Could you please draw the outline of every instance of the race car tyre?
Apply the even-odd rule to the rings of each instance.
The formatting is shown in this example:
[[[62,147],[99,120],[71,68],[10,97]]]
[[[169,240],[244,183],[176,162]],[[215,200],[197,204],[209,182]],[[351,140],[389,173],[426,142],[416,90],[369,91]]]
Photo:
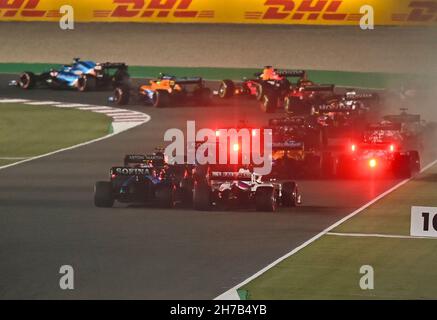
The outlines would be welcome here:
[[[94,203],[96,207],[108,208],[113,206],[114,202],[114,198],[112,192],[112,186],[110,182],[104,181],[100,181],[95,183],[94,190]]]
[[[156,108],[164,108],[169,106],[170,100],[170,95],[167,91],[163,90],[156,90],[153,95],[152,105]]]
[[[284,98],[283,105],[284,111],[287,113],[294,113],[293,107],[292,104],[292,98],[287,96]]]
[[[30,72],[25,72],[20,75],[18,83],[19,87],[23,89],[33,89],[36,83],[36,77],[34,73]]]
[[[96,89],[96,83],[97,85],[96,78],[93,76],[87,75],[83,75],[78,79],[77,86],[78,91],[82,92],[94,90]]]
[[[272,187],[258,187],[255,193],[255,199],[256,211],[262,211],[273,212],[277,210],[277,200],[278,200],[276,196],[275,191]]]
[[[412,173],[413,174],[419,173],[421,169],[421,164],[419,152],[414,150],[415,151],[409,151],[408,153],[410,156],[411,165]]]
[[[114,93],[114,101],[116,105],[120,105],[120,106],[128,104],[130,99],[130,91],[129,87],[125,86],[123,86],[115,88]]]
[[[294,182],[285,182],[283,183],[282,184],[282,189],[281,202],[282,206],[287,207],[296,207],[298,203],[298,191],[297,184]]]
[[[223,80],[219,86],[218,95],[220,98],[225,99],[231,98],[234,94],[235,89],[235,85],[233,81],[231,80]]]
[[[396,154],[395,157],[394,161],[393,166],[394,175],[398,178],[410,178],[412,175],[412,167],[411,158],[409,154]]]
[[[115,74],[114,75],[112,83],[113,87],[115,88],[119,86],[128,85],[130,80],[130,76],[128,72],[125,70],[117,70]]]
[[[265,91],[265,86],[261,83],[256,86],[256,94],[255,96],[257,101],[262,101],[263,96]]]
[[[274,113],[277,107],[278,101],[278,96],[275,92],[271,91],[273,92],[266,92],[263,96],[261,103],[261,110],[266,113]]]
[[[162,208],[173,208],[175,205],[175,186],[173,185],[159,185],[155,191],[155,196],[158,206]]]
[[[199,181],[195,181],[194,185],[193,198],[193,206],[195,210],[203,211],[207,211],[211,210],[211,193],[210,188],[206,182]]]

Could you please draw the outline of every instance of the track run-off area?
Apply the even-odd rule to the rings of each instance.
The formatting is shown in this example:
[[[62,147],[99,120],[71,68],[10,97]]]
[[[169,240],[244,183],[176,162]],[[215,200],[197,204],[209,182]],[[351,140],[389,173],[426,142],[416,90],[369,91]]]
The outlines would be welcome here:
[[[118,206],[111,209],[96,209],[93,204],[93,186],[95,181],[106,179],[110,166],[121,163],[124,154],[150,152],[163,144],[164,132],[170,128],[185,128],[186,120],[194,120],[199,128],[220,125],[233,125],[243,118],[254,125],[265,125],[271,115],[263,114],[254,101],[236,101],[226,105],[217,103],[209,107],[173,107],[159,110],[139,105],[129,105],[126,109],[145,113],[152,118],[148,122],[107,139],[0,170],[0,298],[43,299],[93,298],[98,299],[213,299],[304,243],[387,190],[398,184],[400,180],[385,179],[369,180],[306,180],[298,181],[303,197],[303,205],[289,210],[281,210],[275,214],[250,211],[200,212],[182,208],[170,210],[151,208]],[[110,92],[95,92],[83,93],[40,89],[26,92],[7,86],[8,80],[17,75],[1,74],[0,79],[0,98],[21,99],[102,106],[110,106],[107,101]],[[72,265],[75,271],[75,290],[64,291],[59,288],[59,268],[63,265]],[[71,49],[58,53],[55,58],[39,56],[37,62],[54,62],[69,61],[72,55],[80,54],[84,59],[86,53],[76,53]],[[310,29],[300,28],[309,37],[300,44],[304,53],[314,41],[320,41],[319,33]],[[318,54],[313,54],[314,65],[301,60],[299,67],[317,69]],[[107,56],[98,56],[96,60],[123,59],[110,49]],[[255,67],[255,62],[261,65],[281,62],[264,56],[265,63],[255,61],[243,67]],[[390,38],[390,32],[386,30],[380,35],[379,45]],[[235,27],[232,37],[239,33],[247,42],[243,27]],[[291,53],[289,62],[282,61],[281,67],[295,68]],[[324,59],[319,68],[328,70],[349,69],[329,67]],[[192,50],[199,50],[200,37],[191,43]],[[140,65],[130,52],[125,60]],[[173,26],[168,26],[162,33],[171,37]],[[335,50],[332,42],[343,41],[330,37],[330,44],[321,43]],[[273,30],[260,31],[262,41]],[[126,29],[127,34],[133,34],[138,25]],[[369,71],[375,72],[379,64],[375,63]],[[164,65],[161,61],[157,61],[146,65]],[[99,32],[87,34],[91,40]],[[208,30],[199,33],[208,38]],[[209,36],[214,38],[216,31],[211,30]],[[19,28],[28,28],[23,23]]]

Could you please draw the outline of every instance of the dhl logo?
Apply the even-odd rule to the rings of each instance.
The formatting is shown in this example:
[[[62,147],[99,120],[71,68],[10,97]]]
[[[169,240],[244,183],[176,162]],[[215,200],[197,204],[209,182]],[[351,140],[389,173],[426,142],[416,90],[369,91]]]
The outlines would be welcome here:
[[[401,22],[407,21],[410,22],[426,22],[437,21],[437,1],[411,1],[408,7],[411,11],[408,13],[396,13],[392,14],[392,21]]]
[[[166,18],[170,17],[179,18],[214,18],[214,11],[210,10],[196,11],[198,10],[189,10],[193,0],[152,0],[148,1],[142,0],[113,0],[113,4],[117,6],[112,10],[94,10],[94,17],[99,18],[113,17],[114,18],[150,18],[154,17],[159,18]]]
[[[0,0],[0,17],[10,18],[15,17],[33,18],[38,17],[61,17],[59,10],[38,10],[37,8],[41,0]]]
[[[264,12],[260,11],[248,11],[244,14],[246,19],[282,20],[288,19],[295,20],[319,20],[317,19],[328,20],[341,21],[346,19],[351,20],[358,20],[361,18],[361,14],[348,14],[339,12],[340,7],[345,0],[303,0],[299,1],[295,0],[266,0],[264,4],[267,8]]]

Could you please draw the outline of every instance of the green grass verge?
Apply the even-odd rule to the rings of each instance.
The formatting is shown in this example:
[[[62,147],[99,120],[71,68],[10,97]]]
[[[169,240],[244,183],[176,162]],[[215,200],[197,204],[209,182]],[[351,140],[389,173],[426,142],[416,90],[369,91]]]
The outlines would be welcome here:
[[[284,261],[240,289],[246,291],[248,299],[437,299],[437,271],[435,267],[437,263],[437,239],[406,239],[392,238],[350,237],[326,235]],[[410,209],[412,205],[429,206],[437,207],[437,165],[425,173],[374,204],[359,214],[333,230],[333,232],[352,233],[372,233],[409,235]],[[359,284],[360,277],[359,268],[364,265],[371,265],[375,272],[375,290],[361,290]]]
[[[419,82],[424,85],[431,82],[435,77],[431,75],[425,75],[398,73],[358,72],[332,71],[322,70],[308,70],[309,77],[317,83],[333,83],[340,86],[375,88],[383,89],[389,87],[402,85]],[[253,77],[253,74],[261,69],[245,68],[221,68],[199,67],[183,67],[129,66],[129,72],[133,78],[151,78],[156,77],[160,72],[177,76],[201,76],[206,79],[211,80],[231,79],[235,80],[239,80],[245,77]],[[32,64],[26,63],[0,63],[0,73],[19,73],[25,71],[31,71],[37,73],[49,70],[51,68],[58,68],[62,65],[56,64],[36,63]]]
[[[0,106],[0,166],[19,161],[17,160],[7,160],[1,158],[22,157],[32,157],[85,142],[108,134],[111,119],[101,114],[86,111],[71,109],[63,109],[46,106],[32,106],[21,104],[12,104],[2,103]]]

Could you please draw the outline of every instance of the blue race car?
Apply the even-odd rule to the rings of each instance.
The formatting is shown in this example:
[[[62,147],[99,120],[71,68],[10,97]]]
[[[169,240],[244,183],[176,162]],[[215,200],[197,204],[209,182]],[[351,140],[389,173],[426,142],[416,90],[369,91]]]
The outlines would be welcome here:
[[[76,57],[71,65],[65,65],[57,70],[51,69],[50,71],[39,74],[35,74],[31,72],[23,72],[18,79],[10,82],[10,86],[18,86],[23,89],[31,89],[38,86],[44,86],[57,89],[63,89],[74,88],[80,91],[87,91],[99,89],[112,88],[125,84],[129,81],[128,66],[124,63],[98,63],[91,61],[83,61]]]
[[[102,181],[96,182],[94,190],[94,204],[98,207],[113,207],[115,200],[122,203],[141,204],[151,204],[166,208],[171,208],[177,203],[188,205],[192,202],[192,192],[193,184],[191,176],[192,169],[188,166],[184,165],[169,164],[165,162],[165,155],[161,152],[154,152],[156,153],[145,155],[128,155],[125,157],[124,166],[114,167],[110,168],[110,181]]]

